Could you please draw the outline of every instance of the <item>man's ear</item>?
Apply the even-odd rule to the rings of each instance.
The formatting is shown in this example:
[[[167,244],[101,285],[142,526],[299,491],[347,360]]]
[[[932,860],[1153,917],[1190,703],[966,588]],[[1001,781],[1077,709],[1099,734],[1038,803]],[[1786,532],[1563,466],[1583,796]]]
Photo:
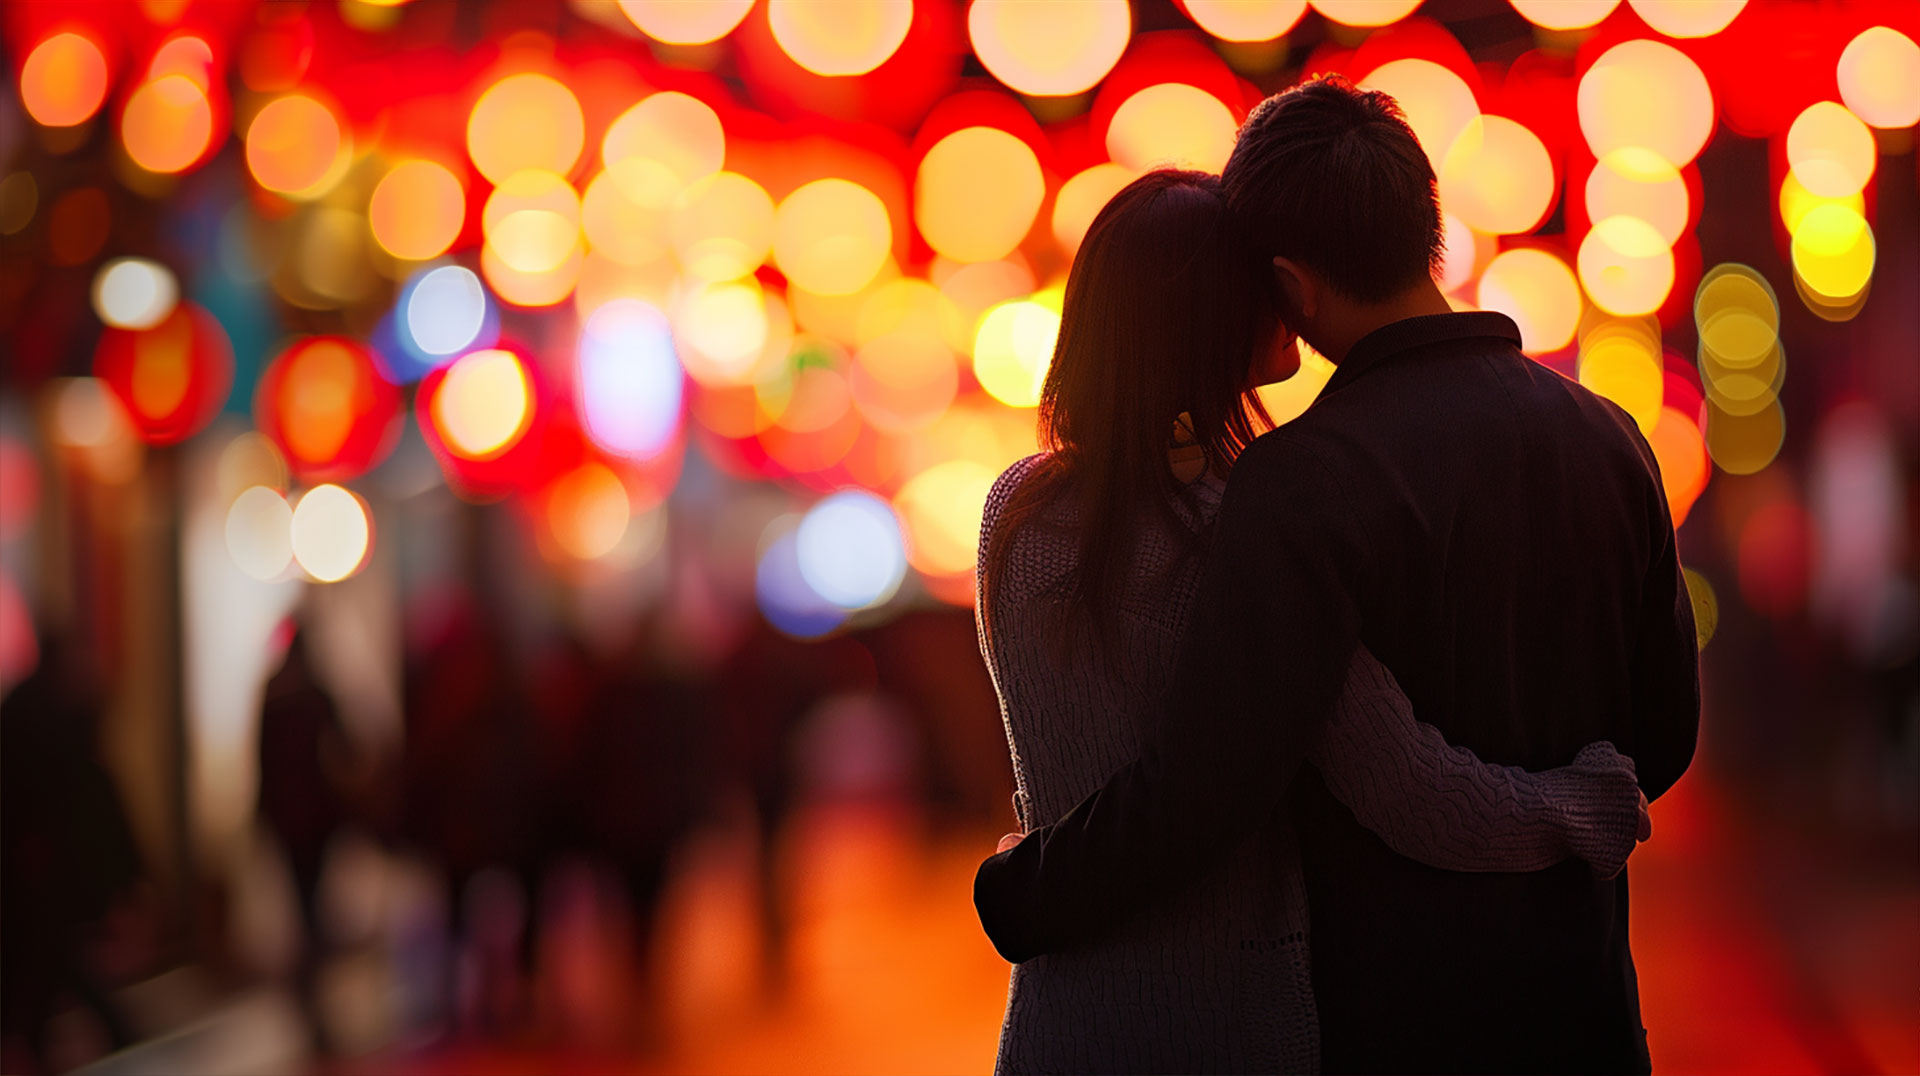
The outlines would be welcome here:
[[[1319,289],[1311,274],[1292,260],[1275,256],[1272,260],[1285,318],[1301,321],[1310,320],[1315,316],[1318,304]],[[1297,331],[1298,323],[1291,325]]]

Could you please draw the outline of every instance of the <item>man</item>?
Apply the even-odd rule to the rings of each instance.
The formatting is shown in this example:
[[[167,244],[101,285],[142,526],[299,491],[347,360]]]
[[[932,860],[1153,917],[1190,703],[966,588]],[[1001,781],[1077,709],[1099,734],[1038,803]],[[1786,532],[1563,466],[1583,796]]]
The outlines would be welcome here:
[[[1531,875],[1449,874],[1396,855],[1330,796],[1301,758],[1331,712],[1351,652],[1362,642],[1391,669],[1423,719],[1486,760],[1539,770],[1566,763],[1586,743],[1607,739],[1635,760],[1648,798],[1668,789],[1691,761],[1699,712],[1693,620],[1653,454],[1621,409],[1521,355],[1516,327],[1499,313],[1453,313],[1430,275],[1442,246],[1432,167],[1391,99],[1328,77],[1268,99],[1249,118],[1222,178],[1252,240],[1272,261],[1281,316],[1339,368],[1312,410],[1252,445],[1233,468],[1166,724],[1145,752],[1066,816],[984,862],[976,879],[975,904],[995,947],[1015,962],[1098,938],[1137,911],[1163,900],[1282,808],[1300,828],[1311,912],[1313,974],[1326,1071],[1646,1071],[1650,1068],[1627,937],[1627,877],[1604,880],[1575,860]]]

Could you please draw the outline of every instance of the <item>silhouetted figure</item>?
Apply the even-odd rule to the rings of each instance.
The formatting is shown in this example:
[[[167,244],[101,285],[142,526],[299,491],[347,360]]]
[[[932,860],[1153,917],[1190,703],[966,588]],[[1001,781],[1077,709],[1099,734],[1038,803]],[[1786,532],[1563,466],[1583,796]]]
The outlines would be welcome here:
[[[0,895],[0,1019],[9,1038],[23,1036],[34,1067],[47,1070],[48,1023],[64,999],[78,1000],[98,1017],[110,1047],[118,1050],[133,1041],[125,1020],[89,965],[85,951],[102,918],[140,876],[141,863],[114,782],[100,763],[96,738],[102,707],[80,658],[61,639],[47,639],[38,668],[0,703]]]
[[[315,991],[318,969],[326,954],[326,936],[320,908],[320,890],[328,845],[347,820],[347,807],[336,777],[350,748],[336,705],[316,677],[302,632],[294,631],[282,665],[265,687],[260,723],[258,816],[283,849],[293,884],[301,931],[301,947],[294,980],[318,1053],[329,1053],[330,1045]]]

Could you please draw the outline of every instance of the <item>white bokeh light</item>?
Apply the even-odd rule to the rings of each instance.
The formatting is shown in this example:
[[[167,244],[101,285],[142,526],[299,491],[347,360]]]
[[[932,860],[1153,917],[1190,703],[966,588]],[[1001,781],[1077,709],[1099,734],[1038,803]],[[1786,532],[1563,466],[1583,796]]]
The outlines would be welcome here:
[[[582,328],[578,350],[580,402],[588,436],[600,447],[616,455],[643,459],[657,455],[671,442],[680,424],[683,375],[674,351],[669,320],[657,308],[637,299],[617,299],[597,309]]]
[[[801,575],[813,591],[840,608],[851,610],[881,604],[893,595],[905,576],[906,562],[903,533],[889,503],[863,490],[846,490],[823,499],[807,512],[797,531],[797,553]]]

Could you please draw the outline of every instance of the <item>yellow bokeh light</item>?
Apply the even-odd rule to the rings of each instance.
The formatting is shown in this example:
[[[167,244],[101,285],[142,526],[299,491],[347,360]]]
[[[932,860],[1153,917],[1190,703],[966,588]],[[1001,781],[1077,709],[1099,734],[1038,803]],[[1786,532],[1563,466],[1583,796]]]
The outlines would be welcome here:
[[[183,171],[202,157],[211,143],[213,122],[211,105],[203,88],[183,75],[168,75],[143,84],[130,96],[122,113],[121,133],[128,156],[139,166],[153,173],[168,174]]]
[[[236,566],[249,577],[263,581],[272,581],[281,577],[293,561],[292,528],[293,510],[277,490],[261,485],[255,485],[240,492],[231,505],[225,521],[224,534],[226,546]]]
[[[1132,22],[1128,0],[976,0],[968,10],[968,33],[974,54],[995,78],[1018,92],[1032,96],[1067,96],[1082,93],[1097,84],[1117,63],[1132,35]]]
[[[843,345],[858,343],[858,325],[861,313],[878,293],[901,276],[898,264],[889,257],[874,278],[858,291],[841,295],[822,295],[797,287],[790,287],[787,294],[796,324],[809,334]]]
[[[602,159],[610,172],[616,172],[629,187],[629,196],[643,204],[665,206],[688,185],[721,170],[725,156],[725,136],[721,121],[713,109],[698,99],[675,91],[651,94],[627,110],[612,123],[601,143]],[[617,167],[623,162],[637,162],[624,169]]]
[[[1531,23],[1544,29],[1564,31],[1591,27],[1602,21],[1618,7],[1622,0],[1509,0],[1514,9]]]
[[[953,352],[939,336],[930,332],[901,329],[877,337],[861,345],[849,370],[849,383],[855,405],[870,425],[884,433],[905,434],[923,429],[941,416],[954,399],[958,384],[958,370]]]
[[[577,243],[561,262],[549,268],[531,272],[517,268],[507,262],[491,242],[482,246],[480,262],[481,271],[490,290],[503,301],[514,306],[533,308],[553,306],[566,300],[578,284],[584,265],[584,254]],[[529,257],[543,248],[551,249],[561,242],[561,231],[553,215],[531,210],[536,214],[515,223],[510,229],[513,243],[525,242]]]
[[[1664,379],[1659,351],[1645,347],[1628,333],[1596,334],[1582,347],[1578,364],[1578,380],[1589,390],[1614,402],[1631,415],[1644,433],[1651,432],[1659,419],[1664,397]]]
[[[1047,190],[1038,159],[1027,143],[1002,129],[980,126],[955,131],[932,146],[920,163],[914,187],[915,221],[928,244],[941,255],[964,263],[1001,259],[1018,247],[1031,228]]]
[[[249,171],[263,188],[296,198],[311,199],[325,193],[344,175],[352,154],[351,140],[344,134],[336,117],[323,103],[303,94],[289,94],[269,102],[258,112],[246,131],[245,155]]]
[[[1306,0],[1187,0],[1184,5],[1189,16],[1204,30],[1220,40],[1240,42],[1261,42],[1273,40],[1289,32],[1303,17],[1307,9]]]
[[[1660,309],[1676,279],[1673,252],[1653,226],[1638,218],[1621,215],[1596,222],[1581,244],[1577,257],[1578,278],[1595,305],[1609,313],[1622,316],[1648,314]]]
[[[1258,387],[1256,391],[1261,403],[1276,426],[1284,425],[1305,413],[1331,378],[1337,368],[1302,340],[1300,347],[1300,366],[1296,373],[1282,381]]]
[[[1702,353],[1723,365],[1736,368],[1746,368],[1762,362],[1777,345],[1780,315],[1776,296],[1767,281],[1751,268],[1734,263],[1724,263],[1705,273],[1695,295],[1694,316]]]
[[[93,41],[77,33],[64,32],[52,35],[35,47],[22,65],[19,83],[21,104],[35,121],[49,127],[73,126],[91,119],[106,98],[108,71],[104,55]]]
[[[1732,415],[1709,400],[1705,438],[1707,450],[1715,465],[1729,474],[1754,474],[1772,463],[1784,441],[1785,431],[1784,410],[1775,398],[1755,414]]]
[[[733,385],[748,382],[760,366],[774,320],[773,299],[764,295],[757,282],[750,279],[700,285],[683,294],[673,310],[673,323],[680,356],[690,376],[705,385]],[[787,315],[783,306],[776,311],[783,322]],[[786,323],[784,335],[791,337],[791,325]]]
[[[1864,216],[1865,204],[1863,195],[1859,192],[1840,198],[1825,198],[1808,191],[1790,170],[1782,182],[1779,200],[1779,208],[1782,220],[1790,234],[1797,231],[1808,213],[1822,205],[1835,204],[1851,210],[1855,214]]]
[[[921,572],[936,576],[963,575],[974,567],[985,501],[997,476],[990,467],[971,459],[954,459],[925,469],[906,483],[894,499],[894,506],[906,533],[908,562]]]
[[[519,358],[507,350],[489,349],[469,353],[455,362],[435,390],[429,410],[435,426],[448,450],[461,458],[478,461],[496,458],[516,445],[531,424],[533,405],[531,385]]]
[[[853,342],[864,345],[883,336],[904,332],[918,334],[946,342],[952,351],[952,342],[962,329],[960,312],[946,295],[928,281],[909,277],[901,277],[884,283],[867,296],[856,316]]]
[[[1446,155],[1456,139],[1480,113],[1477,102],[1470,87],[1448,68],[1428,60],[1409,57],[1383,64],[1362,80],[1363,88],[1379,90],[1395,97],[1437,175],[1442,173]]]
[[[1385,26],[1410,16],[1424,0],[1308,0],[1312,7],[1326,18],[1345,25],[1359,27]]]
[[[564,175],[574,167],[584,146],[584,118],[578,101],[570,89],[553,78],[539,73],[522,73],[499,79],[480,96],[468,120],[466,134],[468,153],[479,172],[495,185],[522,170],[540,170]]]
[[[647,162],[621,161],[594,177],[587,185],[580,207],[582,228],[595,253],[627,266],[645,266],[662,258],[669,248],[668,229],[674,215],[670,204],[656,202],[652,194],[635,196],[650,187],[649,183],[632,181],[634,173],[649,173]]]
[[[1834,301],[1848,301],[1863,292],[1870,281],[1876,258],[1876,246],[1871,227],[1860,214],[1839,203],[1826,203],[1810,210],[1793,233],[1791,258],[1796,276],[1816,295]]]
[[[1059,312],[1031,299],[1004,303],[988,311],[978,325],[973,351],[973,369],[978,382],[993,397],[1012,407],[1036,407],[1041,399],[1041,389],[1051,361],[1061,322]]]
[[[369,202],[368,219],[375,241],[393,257],[420,262],[446,253],[460,233],[465,217],[465,194],[458,178],[446,166],[428,160],[407,160],[396,165],[377,183]]]
[[[579,253],[582,209],[576,192],[562,177],[550,172],[528,170],[514,173],[496,187],[482,210],[482,225],[487,245],[507,267],[529,275],[551,272]]]
[[[1690,195],[1678,170],[1661,155],[1651,150],[1635,146],[1613,150],[1597,162],[1585,185],[1585,203],[1589,220],[1597,221],[1620,215],[1633,217],[1649,224],[1670,247],[1685,232],[1690,212]]]
[[[1555,181],[1553,164],[1543,143],[1525,125],[1501,116],[1474,116],[1454,140],[1439,170],[1441,201],[1446,210],[1477,231],[1489,234],[1513,234],[1531,231],[1545,217],[1554,197]]]
[[[1887,129],[1907,128],[1920,122],[1920,45],[1899,31],[1886,26],[1874,26],[1858,34],[1842,51],[1836,71],[1842,101],[1853,114],[1872,126]]]
[[[1712,35],[1726,28],[1747,4],[1747,0],[1626,0],[1633,11],[1654,30],[1668,37],[1681,38],[1698,38]]]
[[[1051,231],[1063,250],[1070,255],[1076,251],[1096,216],[1117,193],[1136,177],[1136,173],[1122,165],[1104,161],[1073,176],[1063,183],[1056,196],[1051,219]]]
[[[774,258],[781,271],[798,287],[822,295],[846,295],[860,290],[873,279],[887,259],[892,245],[892,232],[887,210],[878,197],[864,187],[845,179],[831,178],[810,182],[788,195],[777,208],[775,221]]]
[[[324,583],[339,582],[357,573],[365,563],[371,548],[372,524],[367,508],[358,496],[342,487],[331,484],[318,486],[301,496],[291,515],[290,527],[291,547],[294,559],[314,580]]]
[[[699,45],[716,41],[733,31],[746,18],[754,0],[619,0],[619,8],[638,29],[656,40],[675,45]]]
[[[1483,271],[1476,294],[1476,304],[1480,309],[1500,311],[1512,318],[1520,328],[1523,350],[1529,354],[1541,354],[1561,349],[1573,340],[1581,312],[1580,291],[1573,273],[1561,259],[1546,251],[1533,248],[1515,248],[1498,254]]]
[[[1217,173],[1225,164],[1237,136],[1238,126],[1226,105],[1206,91],[1181,83],[1165,83],[1143,88],[1123,102],[1113,116],[1105,138],[1108,155],[1115,162],[1138,173],[1162,164]]]
[[[1580,128],[1595,158],[1603,158],[1615,150],[1638,146],[1655,152],[1677,168],[1690,163],[1706,144],[1714,127],[1714,99],[1706,78],[1694,61],[1672,46],[1656,41],[1635,38],[1615,46],[1600,56],[1580,81],[1576,94]]]
[[[632,513],[630,500],[619,476],[603,463],[589,462],[563,475],[554,482],[547,496],[547,523],[555,543],[570,556],[582,560],[595,560],[613,551],[627,532]]]
[[[765,190],[749,178],[730,172],[720,172],[702,179],[686,190],[677,202],[669,224],[670,239],[679,262],[689,275],[704,280],[731,280],[754,272],[767,260],[773,245],[775,206]]]
[[[1860,192],[1874,173],[1878,152],[1872,132],[1859,118],[1837,103],[1825,101],[1812,104],[1796,118],[1787,134],[1787,158],[1793,175],[1809,193],[1825,198],[1844,198]]]
[[[1718,598],[1712,586],[1705,576],[1693,569],[1687,568],[1682,573],[1693,609],[1695,621],[1697,647],[1704,648],[1714,636],[1720,619]]]
[[[867,73],[886,61],[903,42],[913,18],[912,0],[835,0],[831,3],[819,3],[814,0],[768,0],[768,18],[775,41],[790,58],[811,72],[825,76],[852,76]]]

